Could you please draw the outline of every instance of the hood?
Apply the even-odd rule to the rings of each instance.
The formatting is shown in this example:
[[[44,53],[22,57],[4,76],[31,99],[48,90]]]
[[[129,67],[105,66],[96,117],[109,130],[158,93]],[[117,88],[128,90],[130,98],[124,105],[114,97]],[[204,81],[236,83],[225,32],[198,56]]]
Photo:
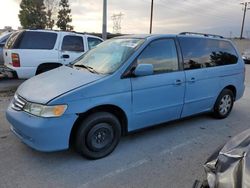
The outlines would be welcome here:
[[[29,101],[38,103],[45,104],[56,97],[72,90],[81,86],[88,84],[104,77],[104,75],[100,75],[91,73],[87,70],[83,69],[78,70],[65,66],[60,67],[36,76],[26,81],[18,88],[17,93],[22,97]]]

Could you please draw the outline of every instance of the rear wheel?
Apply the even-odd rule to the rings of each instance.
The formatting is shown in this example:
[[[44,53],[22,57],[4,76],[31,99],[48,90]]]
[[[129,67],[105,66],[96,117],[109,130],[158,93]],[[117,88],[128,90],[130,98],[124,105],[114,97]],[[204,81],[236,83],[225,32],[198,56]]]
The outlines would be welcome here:
[[[76,148],[79,153],[84,156],[91,159],[98,159],[104,157],[108,155],[114,150],[118,143],[120,139],[121,133],[121,126],[119,121],[113,114],[106,112],[97,112],[87,117],[81,124],[77,132],[76,137]]]
[[[217,118],[222,119],[227,117],[230,113],[232,109],[234,102],[234,96],[232,91],[228,89],[224,89],[220,94],[217,99],[214,108],[214,116]]]

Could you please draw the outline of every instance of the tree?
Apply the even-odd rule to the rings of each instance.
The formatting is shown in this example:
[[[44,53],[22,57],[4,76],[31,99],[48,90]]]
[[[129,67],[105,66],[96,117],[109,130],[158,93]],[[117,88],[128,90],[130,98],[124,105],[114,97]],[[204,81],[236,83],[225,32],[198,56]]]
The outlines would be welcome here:
[[[44,29],[46,25],[46,16],[45,7],[43,1],[44,0],[22,0],[20,4],[20,8],[21,10],[19,12],[19,19],[21,24],[24,29],[32,28],[33,29]]]
[[[58,11],[59,0],[44,0],[44,2],[46,9],[46,15],[47,19],[46,24],[46,28],[50,29],[54,29],[53,28],[55,24],[56,15]]]
[[[70,10],[68,0],[60,0],[59,7],[58,15],[58,19],[56,24],[59,29],[60,27],[60,29],[65,31],[68,30],[73,30],[73,26],[69,25],[70,22],[72,22],[71,13],[71,8]]]

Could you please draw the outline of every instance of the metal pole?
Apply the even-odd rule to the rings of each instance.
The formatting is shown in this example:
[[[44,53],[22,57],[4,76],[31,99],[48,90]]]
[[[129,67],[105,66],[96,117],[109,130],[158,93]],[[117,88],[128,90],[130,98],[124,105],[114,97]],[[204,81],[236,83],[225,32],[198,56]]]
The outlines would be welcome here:
[[[246,11],[248,3],[246,1],[245,3],[241,3],[244,4],[244,11],[242,23],[241,32],[240,39],[242,39],[243,35],[244,26],[245,20]]]
[[[149,32],[151,35],[152,31],[152,27],[153,13],[153,0],[151,2],[151,10],[150,23],[150,30]]]
[[[107,38],[107,0],[103,0],[103,17],[102,32],[102,37],[105,41]]]

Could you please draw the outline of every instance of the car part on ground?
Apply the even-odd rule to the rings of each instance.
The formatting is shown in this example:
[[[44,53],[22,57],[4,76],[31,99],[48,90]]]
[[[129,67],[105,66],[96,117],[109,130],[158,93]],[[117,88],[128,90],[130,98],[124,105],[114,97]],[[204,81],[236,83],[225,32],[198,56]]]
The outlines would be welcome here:
[[[202,183],[198,181],[194,184],[194,188],[204,188],[201,186],[207,184],[207,188],[248,188],[250,185],[250,156],[249,158],[250,152],[250,129],[248,129],[243,132],[237,135],[232,138],[223,146],[221,150],[215,152],[208,160],[205,164],[204,167],[207,177],[207,179]]]

